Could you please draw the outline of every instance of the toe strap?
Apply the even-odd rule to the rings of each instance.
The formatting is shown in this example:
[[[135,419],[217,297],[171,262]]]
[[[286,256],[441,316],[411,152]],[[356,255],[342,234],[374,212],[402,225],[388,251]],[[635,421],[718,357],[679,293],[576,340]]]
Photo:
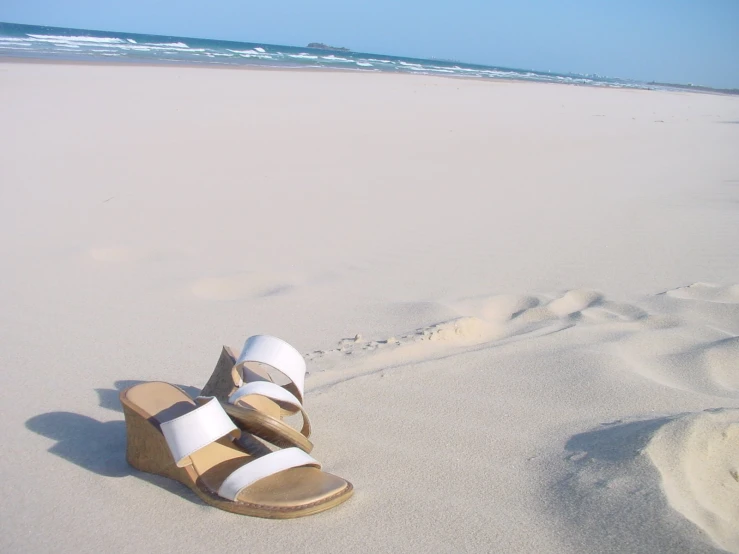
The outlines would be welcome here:
[[[321,464],[300,448],[291,447],[262,456],[244,465],[229,475],[219,489],[218,494],[222,497],[235,501],[241,491],[260,480],[285,470],[297,467],[308,466],[320,468]]]
[[[161,423],[161,430],[178,467],[186,466],[189,462],[189,456],[204,447],[227,435],[238,432],[238,430],[221,406],[217,399],[211,397],[207,402],[185,414],[165,422]]]

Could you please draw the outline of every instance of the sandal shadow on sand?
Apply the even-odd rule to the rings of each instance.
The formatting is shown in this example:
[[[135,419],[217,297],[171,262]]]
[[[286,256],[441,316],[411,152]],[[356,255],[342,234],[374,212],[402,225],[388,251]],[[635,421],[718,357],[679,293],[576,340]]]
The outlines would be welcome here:
[[[314,448],[309,438],[311,433],[310,421],[303,407],[304,383],[306,371],[305,361],[300,353],[288,343],[276,337],[265,335],[257,335],[247,339],[238,360],[229,347],[224,346],[214,371],[201,393],[205,397],[216,397],[221,403],[223,408],[239,428],[281,447],[297,447],[308,453]],[[303,421],[302,429],[298,431],[286,423],[282,418],[301,413]],[[271,377],[275,372],[287,382],[283,385],[276,384]]]
[[[136,469],[170,478],[186,485],[207,504],[234,513],[259,517],[282,519],[305,516],[324,511],[344,502],[352,495],[353,485],[344,479],[322,471],[319,463],[304,451],[293,447],[258,456],[249,455],[233,440],[241,434],[215,398],[198,405],[179,388],[164,382],[151,382],[136,385],[120,392],[120,400],[124,411],[127,436],[127,461]]]

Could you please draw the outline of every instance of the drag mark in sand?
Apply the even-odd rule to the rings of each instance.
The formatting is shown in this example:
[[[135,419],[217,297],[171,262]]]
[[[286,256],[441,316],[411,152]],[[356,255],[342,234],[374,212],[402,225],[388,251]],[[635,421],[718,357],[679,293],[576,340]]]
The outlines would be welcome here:
[[[248,298],[273,296],[286,293],[293,288],[294,283],[286,277],[270,273],[260,272],[244,272],[226,276],[203,278],[196,281],[191,285],[190,289],[193,295],[201,299],[219,301],[236,300]]]
[[[680,318],[680,302],[697,299],[710,305],[720,302],[736,312],[734,318],[739,326],[739,286],[722,286],[700,283],[664,293],[663,313],[651,313],[636,304],[608,300],[599,292],[576,288],[559,295],[499,295],[464,299],[449,304],[458,317],[389,337],[366,338],[357,332],[353,337],[340,339],[335,348],[305,353],[306,359],[318,362],[323,359],[338,361],[338,357],[348,357],[365,368],[405,366],[412,361],[445,357],[482,348],[502,346],[514,341],[533,339],[571,328],[576,332],[582,331],[580,347],[600,350],[623,361],[623,369],[666,387],[722,397],[739,398],[739,337],[712,324],[711,319],[703,319],[700,325]]]
[[[140,248],[116,247],[101,247],[97,248],[92,248],[87,251],[89,257],[98,262],[120,264],[125,263],[152,262],[168,260],[184,256],[184,252],[172,249]]]
[[[352,337],[339,340],[336,349],[316,350],[304,355],[309,360],[316,360],[327,357],[342,356],[351,356],[355,359],[366,359],[367,364],[378,365],[389,361],[393,367],[399,362],[404,365],[411,360],[415,361],[446,356],[492,346],[502,346],[510,342],[548,335],[574,326],[581,321],[591,322],[632,321],[648,317],[647,313],[635,306],[607,301],[599,292],[583,289],[574,289],[559,295],[496,295],[464,299],[448,304],[458,317],[390,337],[366,339],[359,333]]]

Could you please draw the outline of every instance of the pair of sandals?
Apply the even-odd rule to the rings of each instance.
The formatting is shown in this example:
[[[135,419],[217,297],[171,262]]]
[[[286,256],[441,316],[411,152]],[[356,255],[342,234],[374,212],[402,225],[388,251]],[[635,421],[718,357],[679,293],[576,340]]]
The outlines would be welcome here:
[[[186,485],[208,504],[233,513],[268,518],[291,518],[309,515],[329,509],[347,500],[353,492],[352,484],[337,476],[321,471],[321,464],[308,454],[314,448],[309,439],[311,428],[309,419],[302,406],[306,366],[302,355],[286,342],[273,336],[260,335],[248,338],[238,359],[228,347],[224,347],[214,372],[199,397],[194,400],[178,387],[164,382],[141,383],[119,393],[127,428],[127,461],[139,470],[168,477]],[[303,427],[299,432],[283,421],[283,416],[302,414]],[[283,448],[273,451],[254,436]],[[285,382],[284,386],[274,382],[271,373],[277,373]]]

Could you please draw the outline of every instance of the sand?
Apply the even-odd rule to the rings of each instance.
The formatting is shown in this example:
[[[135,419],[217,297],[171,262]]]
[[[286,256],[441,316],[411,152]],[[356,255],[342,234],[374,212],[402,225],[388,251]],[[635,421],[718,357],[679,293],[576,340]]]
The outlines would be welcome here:
[[[0,330],[0,401],[3,423],[0,550],[7,552],[459,552],[739,552],[739,97],[372,74],[0,63]],[[125,433],[117,391],[142,379],[174,382],[195,394],[209,376],[224,343],[238,349],[249,335],[271,333],[293,343],[308,358],[307,405],[314,426],[315,458],[354,483],[357,495],[338,509],[304,519],[283,522],[240,517],[208,507],[181,485],[133,471],[124,460]]]

